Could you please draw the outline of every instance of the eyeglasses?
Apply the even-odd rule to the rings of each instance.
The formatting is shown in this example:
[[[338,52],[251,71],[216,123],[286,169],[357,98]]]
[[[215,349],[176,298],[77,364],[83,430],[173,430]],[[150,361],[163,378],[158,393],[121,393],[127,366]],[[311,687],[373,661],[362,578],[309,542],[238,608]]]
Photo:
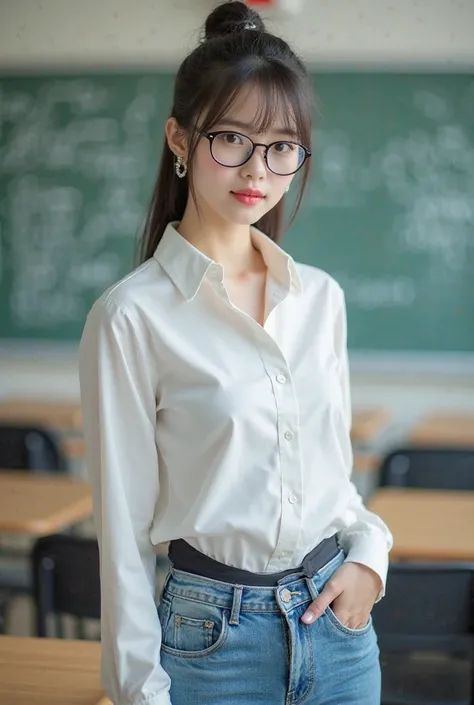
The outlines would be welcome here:
[[[226,131],[219,131],[210,133],[198,130],[201,134],[209,140],[211,155],[216,162],[223,166],[234,168],[241,166],[250,160],[256,148],[260,146],[264,148],[264,158],[267,168],[275,174],[283,176],[291,175],[297,172],[311,155],[311,150],[297,142],[289,141],[279,141],[269,144],[255,143],[248,137],[239,133]]]

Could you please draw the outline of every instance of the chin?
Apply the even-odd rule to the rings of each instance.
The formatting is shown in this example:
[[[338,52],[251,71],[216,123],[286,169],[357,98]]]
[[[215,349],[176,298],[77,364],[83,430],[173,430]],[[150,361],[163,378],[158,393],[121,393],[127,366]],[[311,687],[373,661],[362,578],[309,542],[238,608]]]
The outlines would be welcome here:
[[[259,221],[269,210],[267,207],[266,209],[255,207],[255,208],[243,206],[242,207],[238,207],[228,211],[224,217],[231,222],[242,225],[251,225]]]

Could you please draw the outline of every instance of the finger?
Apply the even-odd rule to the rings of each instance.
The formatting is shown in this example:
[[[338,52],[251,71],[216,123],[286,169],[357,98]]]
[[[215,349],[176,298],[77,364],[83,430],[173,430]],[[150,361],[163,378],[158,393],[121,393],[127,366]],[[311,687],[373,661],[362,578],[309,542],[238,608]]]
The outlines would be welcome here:
[[[321,617],[329,606],[340,593],[336,585],[330,581],[319,596],[312,602],[301,618],[304,623],[309,624],[313,623],[320,617]]]
[[[334,605],[330,605],[336,617],[341,624],[346,627],[350,629],[357,630],[363,629],[367,624],[369,619],[369,615],[365,616],[365,614],[359,611],[352,613],[345,610],[337,610]]]

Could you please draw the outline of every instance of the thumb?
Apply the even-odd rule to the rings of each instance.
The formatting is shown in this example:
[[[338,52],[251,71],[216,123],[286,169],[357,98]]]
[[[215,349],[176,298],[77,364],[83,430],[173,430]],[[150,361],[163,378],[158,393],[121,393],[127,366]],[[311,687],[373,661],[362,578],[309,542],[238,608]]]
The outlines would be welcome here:
[[[329,581],[321,593],[310,605],[301,618],[304,623],[309,624],[314,622],[325,613],[326,610],[339,594],[339,592],[331,581]]]

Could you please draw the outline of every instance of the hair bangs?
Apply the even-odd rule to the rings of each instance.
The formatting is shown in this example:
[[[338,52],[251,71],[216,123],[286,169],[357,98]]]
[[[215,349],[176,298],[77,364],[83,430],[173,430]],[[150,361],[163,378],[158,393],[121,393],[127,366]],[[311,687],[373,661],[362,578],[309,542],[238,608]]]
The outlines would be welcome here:
[[[306,147],[311,148],[311,106],[306,98],[306,93],[296,84],[294,74],[287,72],[282,64],[264,62],[257,60],[247,69],[244,83],[242,75],[242,67],[231,67],[221,78],[220,85],[214,87],[212,100],[208,102],[205,113],[196,119],[196,127],[204,131],[210,131],[213,126],[227,117],[236,103],[241,98],[245,99],[245,95],[254,88],[258,89],[259,98],[257,111],[250,125],[251,131],[255,134],[263,134],[270,131],[278,121],[278,128],[283,130]]]
[[[271,65],[255,75],[252,82],[260,94],[259,107],[254,120],[254,128],[256,133],[264,133],[270,131],[276,125],[305,146],[311,148],[311,120],[310,113],[311,107],[306,104],[303,93],[295,83],[294,76],[287,75],[284,67]]]

